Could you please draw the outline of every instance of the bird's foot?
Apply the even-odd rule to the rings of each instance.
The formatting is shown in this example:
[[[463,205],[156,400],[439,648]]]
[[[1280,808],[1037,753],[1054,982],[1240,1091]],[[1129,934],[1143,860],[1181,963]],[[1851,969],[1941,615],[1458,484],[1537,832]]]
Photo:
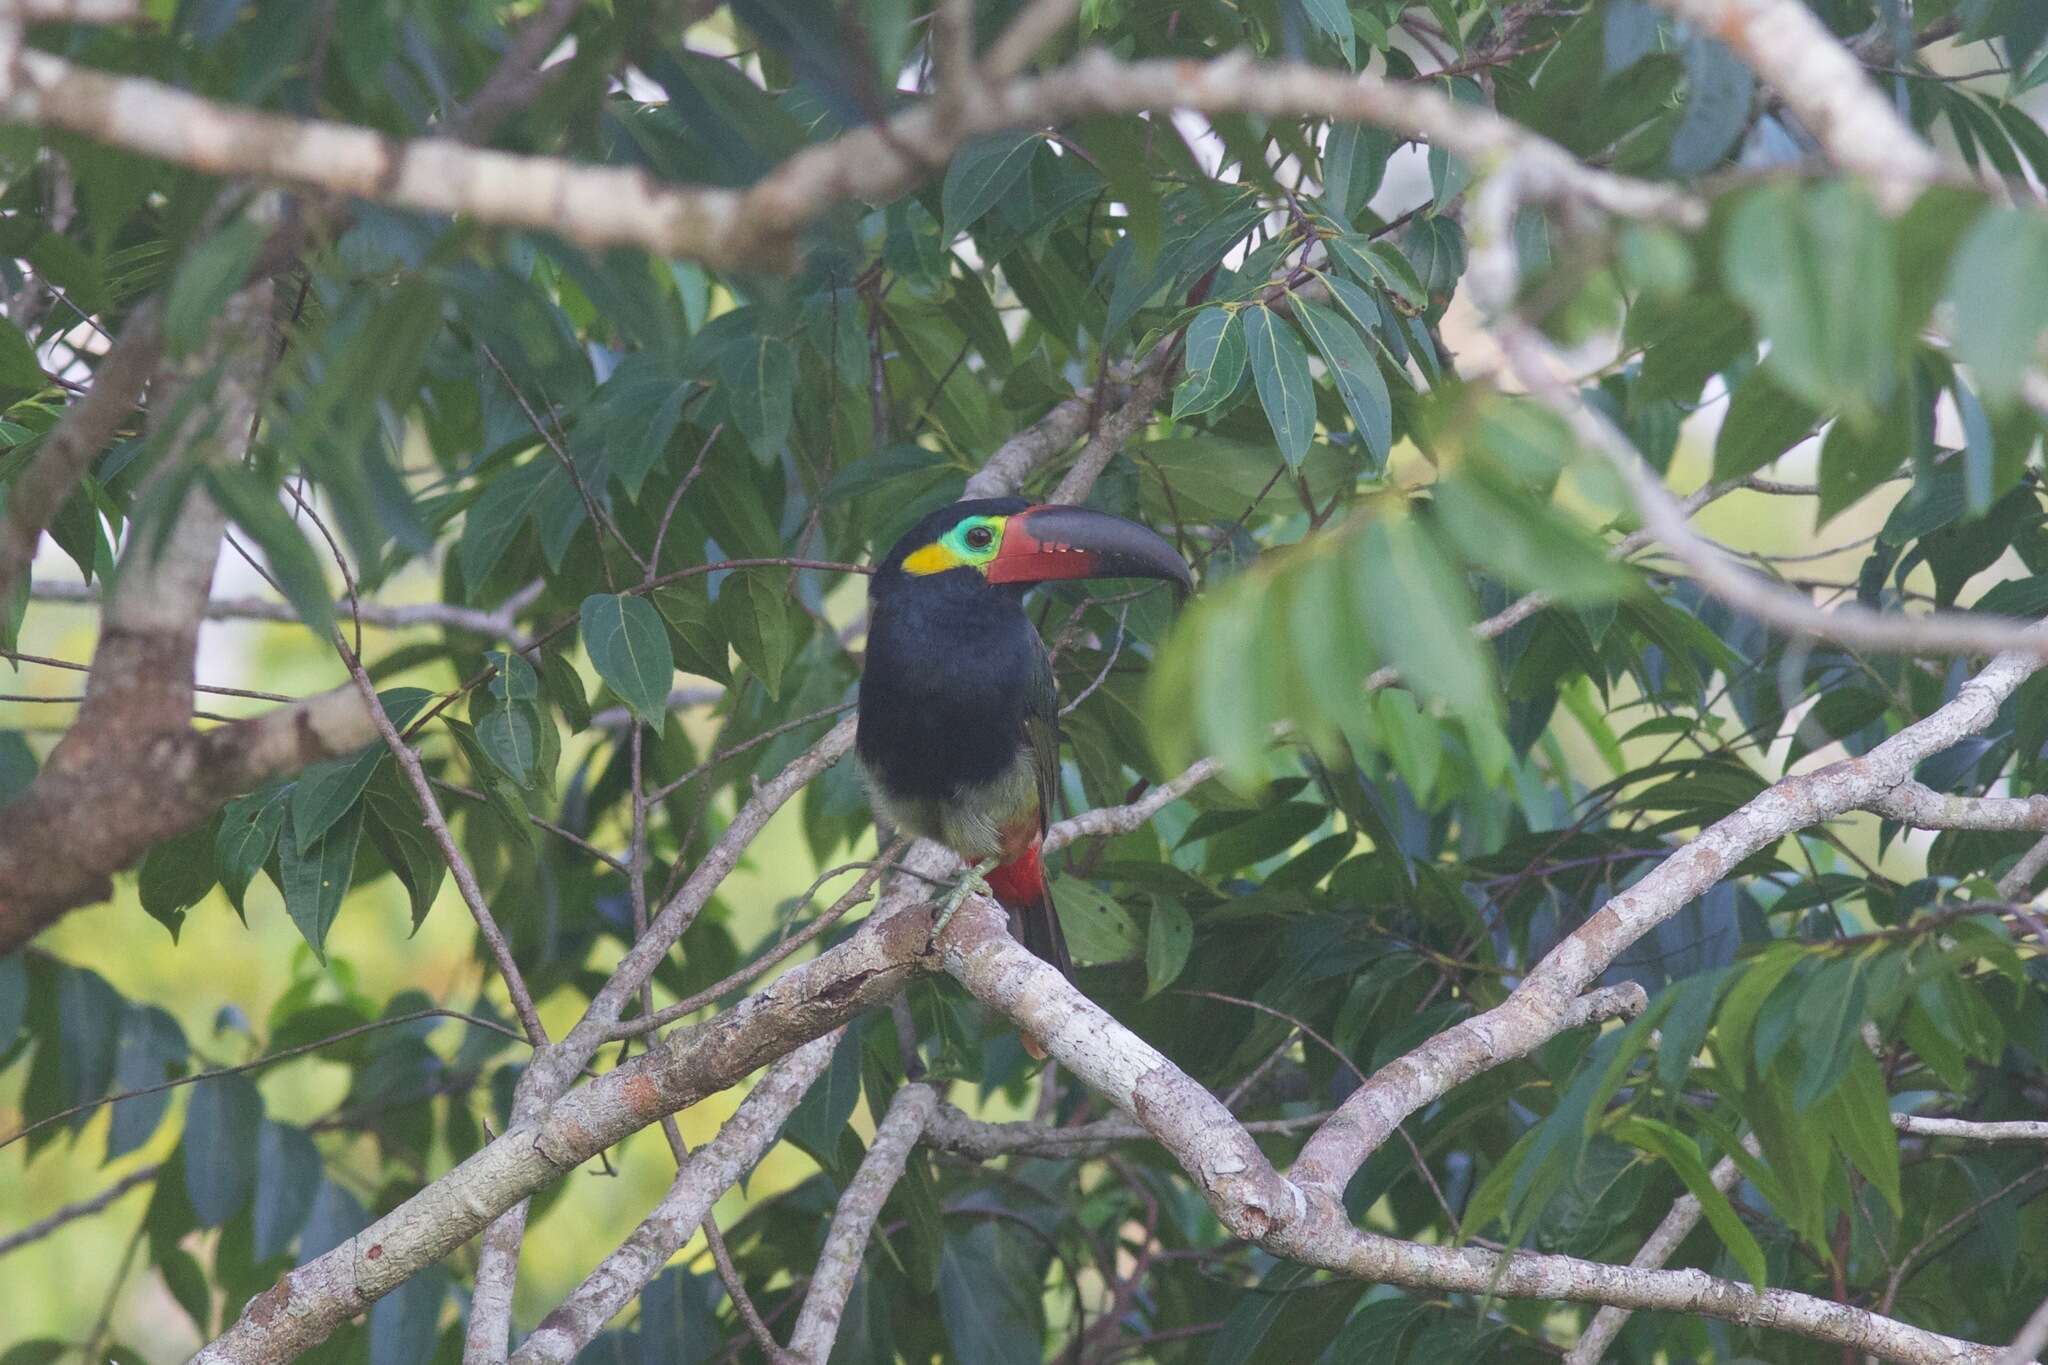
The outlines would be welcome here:
[[[986,874],[998,865],[998,859],[990,858],[969,867],[940,903],[940,909],[932,928],[931,937],[935,941],[968,895],[976,893],[993,897],[993,892],[986,880]]]

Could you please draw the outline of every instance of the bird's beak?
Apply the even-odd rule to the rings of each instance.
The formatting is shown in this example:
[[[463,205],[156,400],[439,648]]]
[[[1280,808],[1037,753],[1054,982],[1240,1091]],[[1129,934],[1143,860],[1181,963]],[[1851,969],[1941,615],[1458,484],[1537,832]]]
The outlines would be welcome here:
[[[1079,506],[1043,503],[1007,517],[1000,551],[986,568],[989,583],[1033,583],[1063,579],[1142,577],[1162,579],[1175,584],[1177,594],[1183,596],[1193,588],[1190,569],[1171,544],[1148,528],[1112,515]]]

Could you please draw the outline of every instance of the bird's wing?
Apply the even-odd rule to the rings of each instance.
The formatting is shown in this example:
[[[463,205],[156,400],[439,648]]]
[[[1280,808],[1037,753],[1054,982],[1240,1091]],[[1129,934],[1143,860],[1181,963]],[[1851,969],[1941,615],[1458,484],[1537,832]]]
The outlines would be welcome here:
[[[1061,736],[1057,687],[1049,654],[1041,646],[1035,662],[1034,675],[1028,682],[1025,712],[1023,722],[1024,738],[1031,751],[1039,803],[1039,830],[1042,835],[1049,824],[1059,785]]]

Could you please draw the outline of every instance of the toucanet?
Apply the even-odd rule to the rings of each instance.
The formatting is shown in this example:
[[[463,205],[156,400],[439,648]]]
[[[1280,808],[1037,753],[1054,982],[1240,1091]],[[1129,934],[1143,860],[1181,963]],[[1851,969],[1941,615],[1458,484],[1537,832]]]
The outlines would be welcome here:
[[[1059,701],[1049,654],[1022,606],[1032,584],[1061,579],[1140,577],[1168,580],[1183,594],[1191,587],[1190,569],[1169,543],[1144,526],[1092,509],[1005,498],[956,502],[925,517],[884,558],[871,579],[869,636],[859,694],[857,752],[879,820],[900,832],[935,840],[957,853],[973,870],[944,908],[940,926],[966,890],[984,887],[1010,911],[1017,936],[1027,949],[1071,976],[1072,965],[1046,880],[1040,848],[1059,779]]]

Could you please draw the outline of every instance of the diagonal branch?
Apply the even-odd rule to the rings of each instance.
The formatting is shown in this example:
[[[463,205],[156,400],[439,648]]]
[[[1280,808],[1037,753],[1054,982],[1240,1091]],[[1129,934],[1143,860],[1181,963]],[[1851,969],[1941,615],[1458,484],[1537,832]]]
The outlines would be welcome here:
[[[1632,1269],[1661,1269],[1701,1221],[1705,1210],[1698,1196],[1688,1193],[1680,1196],[1630,1261]],[[1596,1365],[1632,1314],[1627,1308],[1601,1307],[1564,1359],[1564,1365]],[[1723,1157],[1711,1170],[1708,1177],[1713,1187],[1724,1194],[1741,1180],[1740,1169],[1732,1157]],[[1759,1141],[1752,1135],[1743,1139],[1744,1149],[1753,1157],[1761,1151]]]
[[[2001,705],[2043,662],[2033,651],[2002,655],[1960,688],[1954,699],[1857,758],[1782,779],[1704,831],[1624,892],[1610,899],[1536,965],[1504,1003],[1447,1029],[1376,1073],[1303,1148],[1291,1173],[1297,1182],[1336,1198],[1357,1168],[1408,1115],[1480,1072],[1527,1053],[1549,1039],[1574,1002],[1628,945],[1716,884],[1746,858],[1795,832],[1861,807],[1908,780],[1918,763],[1989,725]]]
[[[1868,178],[1897,210],[1944,173],[1937,155],[1902,119],[1893,105],[1867,78],[1863,66],[1800,0],[1653,0],[1661,8],[1723,42],[1783,100],[1841,168]]]
[[[7,602],[30,566],[40,534],[64,503],[93,460],[107,448],[121,424],[134,409],[160,354],[160,309],[153,300],[136,308],[114,343],[96,366],[90,388],[67,408],[56,426],[45,436],[27,469],[8,486],[0,526],[0,603]]]
[[[1227,1229],[1277,1255],[1360,1279],[1420,1289],[1586,1302],[1681,1311],[1785,1330],[1919,1365],[1989,1364],[1993,1350],[1831,1301],[1782,1290],[1757,1290],[1698,1272],[1611,1266],[1568,1257],[1429,1246],[1361,1232],[1344,1215],[1340,1187],[1306,1186],[1279,1174],[1249,1135],[1210,1093],[1007,936],[1003,912],[993,902],[974,896],[964,905],[940,939],[941,963],[969,992],[1038,1038],[1054,1059],[1144,1126],[1180,1163]],[[1643,1008],[1639,987],[1594,992],[1558,1014],[1550,1032]]]
[[[560,1365],[573,1359],[646,1284],[651,1282],[697,1229],[717,1199],[760,1160],[777,1139],[784,1123],[830,1062],[843,1029],[835,1029],[804,1044],[771,1067],[714,1137],[683,1159],[671,1187],[653,1211],[541,1323],[512,1356],[513,1365]]]
[[[838,1201],[789,1344],[790,1352],[807,1365],[825,1365],[869,1240],[890,1191],[903,1176],[911,1151],[937,1109],[937,1093],[929,1084],[910,1083],[898,1091],[877,1129],[867,1152]]]

